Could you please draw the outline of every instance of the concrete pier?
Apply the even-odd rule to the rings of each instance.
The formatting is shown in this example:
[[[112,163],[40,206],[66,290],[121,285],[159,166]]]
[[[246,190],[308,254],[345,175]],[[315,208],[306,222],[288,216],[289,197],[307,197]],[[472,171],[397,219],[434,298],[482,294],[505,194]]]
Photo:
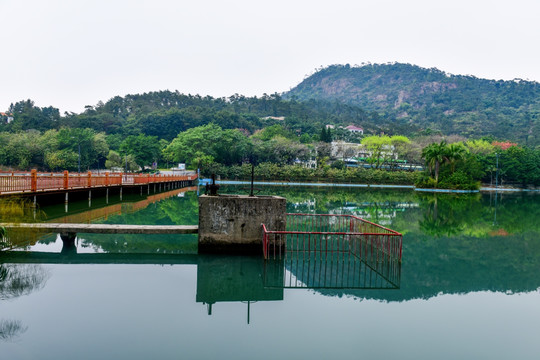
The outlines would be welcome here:
[[[215,196],[203,195],[199,197],[199,240],[198,245],[199,253],[238,253],[262,254],[262,231],[261,224],[263,223],[277,231],[285,230],[286,222],[286,198],[276,196],[219,195]]]

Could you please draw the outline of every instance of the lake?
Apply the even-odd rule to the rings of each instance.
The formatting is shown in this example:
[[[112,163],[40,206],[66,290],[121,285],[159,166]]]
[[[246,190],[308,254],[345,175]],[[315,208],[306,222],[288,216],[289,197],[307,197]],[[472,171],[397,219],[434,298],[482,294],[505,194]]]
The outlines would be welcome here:
[[[262,257],[197,255],[197,238],[193,235],[116,235],[78,234],[76,249],[64,249],[58,235],[48,235],[14,250],[0,254],[0,353],[2,359],[214,359],[304,359],[355,358],[378,359],[398,358],[403,359],[537,359],[540,348],[540,195],[534,193],[434,194],[402,190],[290,187],[260,187],[259,193],[286,196],[288,211],[296,213],[353,214],[403,233],[403,260],[396,276],[391,277],[367,264],[301,259],[280,262],[264,261]],[[121,224],[197,224],[197,190],[191,187],[148,196],[128,195],[122,199],[98,199],[70,204],[40,207],[49,222],[87,222]],[[224,193],[248,193],[246,188],[229,186],[221,188]]]

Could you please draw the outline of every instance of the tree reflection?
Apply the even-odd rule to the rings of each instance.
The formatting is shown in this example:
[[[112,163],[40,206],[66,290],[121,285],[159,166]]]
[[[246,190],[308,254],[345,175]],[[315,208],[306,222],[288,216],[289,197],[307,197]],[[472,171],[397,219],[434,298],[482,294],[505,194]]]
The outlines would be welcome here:
[[[37,290],[42,289],[50,276],[50,272],[44,269],[41,265],[35,264],[0,264],[0,300],[11,300],[18,297],[29,294]],[[5,341],[9,341],[23,334],[28,328],[19,320],[12,320],[2,319],[0,322],[0,340]]]
[[[0,320],[0,340],[5,341],[10,341],[17,337],[18,337],[27,331],[28,327],[23,325],[23,323],[19,320]]]
[[[419,219],[419,226],[423,233],[436,237],[447,236],[451,236],[463,233],[471,224],[476,222],[482,213],[481,195],[477,194],[470,195],[466,194],[455,195],[451,194],[434,194],[420,196],[421,206],[424,210],[422,219]]]
[[[10,300],[25,295],[27,295],[37,290],[42,289],[50,276],[50,272],[44,269],[41,265],[35,264],[0,264],[0,300]]]
[[[0,223],[28,223],[39,222],[43,220],[45,216],[43,212],[38,209],[34,204],[27,199],[21,198],[9,198],[5,199],[0,199]],[[20,228],[12,228],[0,227],[0,250],[8,248],[27,246],[36,242],[43,233],[38,229]]]

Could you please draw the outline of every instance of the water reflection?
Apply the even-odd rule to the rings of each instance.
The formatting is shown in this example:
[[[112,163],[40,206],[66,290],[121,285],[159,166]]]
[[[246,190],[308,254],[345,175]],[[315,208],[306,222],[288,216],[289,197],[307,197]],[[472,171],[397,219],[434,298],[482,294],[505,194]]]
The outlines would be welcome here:
[[[14,198],[0,198],[0,223],[30,223],[42,221],[45,216],[44,212],[39,209],[37,205],[24,198],[12,197]],[[7,249],[19,248],[35,244],[44,233],[36,229],[22,228],[5,228],[0,225],[0,251]]]
[[[36,264],[0,264],[0,300],[10,300],[14,298],[29,294],[35,291],[42,289],[50,275],[51,274],[40,265]]]
[[[401,278],[401,263],[387,256],[382,257],[378,259],[360,258],[351,252],[330,252],[326,253],[308,252],[287,252],[283,259],[270,259],[264,262],[264,285],[273,288],[294,288],[327,289],[399,289]]]
[[[12,300],[21,296],[28,295],[33,292],[42,289],[50,276],[50,273],[44,269],[41,265],[35,264],[0,264],[0,300]],[[0,319],[0,340],[5,341],[11,341],[26,332],[28,328],[20,320],[6,319]]]
[[[24,325],[21,321],[17,320],[0,320],[0,341],[12,341],[16,338],[20,336],[27,331],[28,327]]]
[[[18,252],[0,253],[0,262],[6,262],[0,268],[3,278],[0,284],[0,293],[3,299],[11,299],[41,289],[50,275],[39,265],[27,263],[88,264],[156,264],[197,265],[197,284],[195,301],[206,305],[209,316],[219,308],[219,303],[230,302],[245,302],[247,310],[254,302],[271,301],[283,301],[285,288],[312,289],[318,291],[327,289],[340,290],[345,294],[352,289],[398,289],[400,282],[400,267],[398,263],[379,261],[369,264],[353,256],[344,256],[328,257],[324,259],[317,255],[306,257],[293,254],[281,260],[264,260],[258,256],[174,255],[134,254],[97,254]]]
[[[310,286],[327,295],[338,296],[347,295],[393,301],[433,297],[440,293],[464,293],[484,290],[506,292],[533,291],[540,287],[540,227],[540,195],[527,193],[499,194],[496,203],[492,194],[425,194],[407,190],[335,189],[269,187],[263,189],[262,194],[276,194],[287,197],[289,212],[353,214],[384,221],[390,227],[403,233],[403,263],[398,283],[378,268],[381,278],[399,286],[399,291],[378,292],[374,283],[363,283],[344,272],[338,274],[336,264],[307,261],[297,266],[295,262],[288,261],[276,281],[286,287]],[[110,256],[123,254],[139,258],[142,263],[149,254],[197,254],[196,237],[119,235],[105,236],[94,234],[82,234],[78,245],[80,250],[106,252]],[[184,197],[172,196],[150,204],[135,212],[121,211],[92,221],[125,224],[196,224],[198,220],[196,193],[190,190]],[[348,289],[331,289],[338,283],[327,286],[336,273],[343,277],[343,283],[350,285]],[[318,269],[324,267],[334,275],[325,277]],[[370,269],[360,264],[360,273],[369,274]],[[83,254],[77,254],[70,261],[82,261]],[[344,264],[343,269],[354,268],[359,264]],[[239,192],[234,188],[224,188],[223,192]],[[56,237],[49,237],[46,241],[54,242]],[[360,288],[370,288],[364,293]],[[308,277],[302,274],[317,274]]]
[[[247,322],[250,323],[250,307],[252,303],[263,301],[283,301],[283,288],[267,288],[263,282],[262,277],[264,262],[260,257],[250,257],[240,256],[234,257],[212,256],[199,256],[197,270],[197,286],[196,301],[207,306],[208,315],[212,315],[212,312],[216,310],[216,304],[224,302],[246,302]]]

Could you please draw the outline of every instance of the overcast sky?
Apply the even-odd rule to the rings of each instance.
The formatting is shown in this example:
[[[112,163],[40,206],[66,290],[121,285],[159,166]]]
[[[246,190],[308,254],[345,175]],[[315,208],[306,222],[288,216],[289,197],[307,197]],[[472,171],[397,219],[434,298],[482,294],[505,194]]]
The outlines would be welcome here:
[[[227,96],[237,93],[251,96],[286,91],[320,66],[339,64],[383,63],[397,61],[438,68],[452,74],[469,74],[484,78],[508,80],[518,78],[540,81],[540,0],[368,0],[297,1],[217,0],[150,0],[0,0],[0,111],[6,111],[10,103],[30,98],[40,107],[53,105],[64,111],[82,112],[84,106],[107,100],[114,96],[168,89],[192,94]]]

